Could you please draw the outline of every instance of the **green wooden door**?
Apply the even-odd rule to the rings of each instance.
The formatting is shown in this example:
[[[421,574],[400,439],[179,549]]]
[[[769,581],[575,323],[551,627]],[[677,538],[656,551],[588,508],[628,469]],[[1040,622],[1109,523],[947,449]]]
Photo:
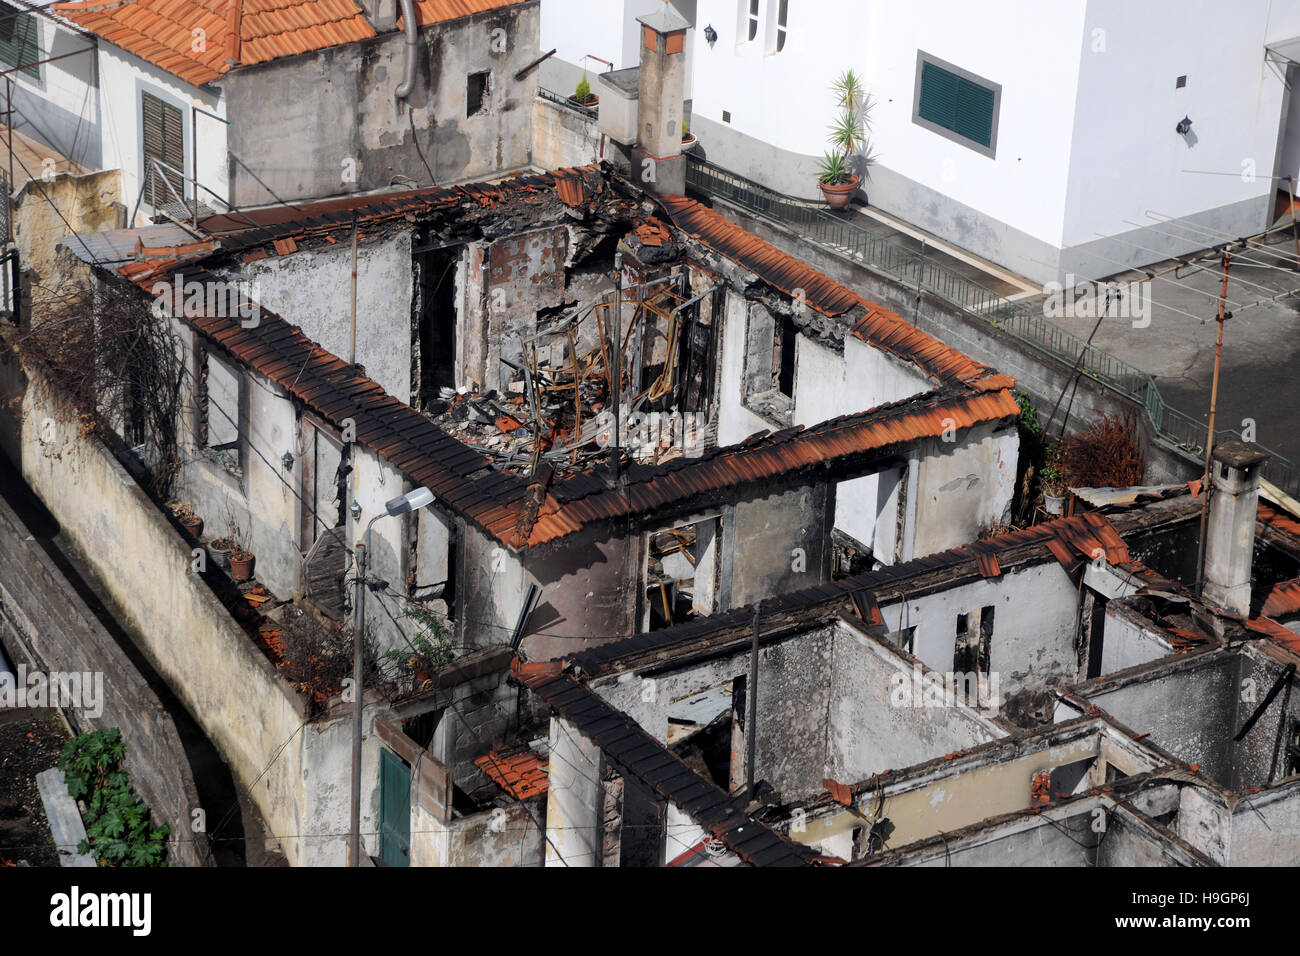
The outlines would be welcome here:
[[[407,763],[385,749],[380,750],[380,820],[379,829],[380,843],[379,856],[388,866],[407,867],[410,862],[410,796],[411,770]]]

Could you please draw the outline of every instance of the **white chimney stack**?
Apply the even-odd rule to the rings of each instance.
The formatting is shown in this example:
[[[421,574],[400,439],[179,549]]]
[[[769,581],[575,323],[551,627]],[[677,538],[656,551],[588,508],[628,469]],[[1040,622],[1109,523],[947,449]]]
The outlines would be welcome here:
[[[1217,447],[1212,456],[1212,485],[1206,534],[1204,580],[1201,596],[1208,602],[1238,616],[1247,617],[1250,610],[1253,557],[1261,470],[1269,455],[1257,446],[1238,441],[1231,441]]]

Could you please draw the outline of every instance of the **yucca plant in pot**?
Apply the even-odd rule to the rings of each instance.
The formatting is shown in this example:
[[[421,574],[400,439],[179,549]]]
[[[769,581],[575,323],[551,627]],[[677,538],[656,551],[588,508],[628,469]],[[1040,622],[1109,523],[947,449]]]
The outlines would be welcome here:
[[[829,141],[831,149],[827,151],[818,169],[819,185],[828,204],[832,209],[845,209],[862,183],[855,170],[859,166],[865,171],[874,161],[869,144],[869,116],[872,104],[859,78],[853,70],[847,70],[838,77],[832,87],[837,100],[837,113],[829,129]]]

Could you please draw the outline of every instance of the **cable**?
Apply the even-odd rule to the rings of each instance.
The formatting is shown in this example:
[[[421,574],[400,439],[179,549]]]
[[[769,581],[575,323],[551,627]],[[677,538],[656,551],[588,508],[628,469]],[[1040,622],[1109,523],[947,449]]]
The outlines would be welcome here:
[[[1293,279],[1297,276],[1294,268],[1285,268],[1249,257],[1240,252],[1232,252],[1233,261],[1251,264],[1263,269],[1281,272]],[[1197,237],[1188,237],[1166,232],[1149,225],[1145,225],[1125,220],[1124,223],[1174,239],[1202,241]],[[1213,250],[1199,255],[1197,259],[1190,261],[1190,266],[1200,271],[1214,272],[1205,266],[1196,265],[1195,262],[1201,260],[1210,260],[1221,255],[1219,251]],[[1248,285],[1269,291],[1273,291],[1271,287],[1237,277],[1237,281],[1244,285]],[[1220,245],[1227,247],[1240,242],[1240,240],[1231,240]],[[1146,250],[1154,254],[1156,250]]]

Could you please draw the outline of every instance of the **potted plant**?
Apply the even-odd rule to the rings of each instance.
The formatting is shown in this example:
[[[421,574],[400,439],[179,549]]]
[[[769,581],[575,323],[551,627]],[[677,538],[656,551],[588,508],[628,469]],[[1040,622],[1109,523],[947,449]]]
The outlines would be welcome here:
[[[1054,446],[1048,450],[1040,476],[1040,484],[1044,500],[1044,508],[1049,514],[1058,515],[1063,514],[1067,484],[1066,477],[1060,461],[1058,448]]]
[[[247,540],[238,527],[231,521],[229,539],[233,542],[233,547],[229,554],[229,568],[233,579],[237,582],[246,582],[252,578],[255,556],[248,548]]]
[[[195,513],[192,505],[187,502],[173,502],[169,507],[175,517],[185,533],[192,540],[198,540],[201,536],[204,525],[203,519]]]
[[[819,185],[831,209],[846,209],[861,183],[861,178],[855,173],[855,165],[860,164],[865,171],[875,160],[870,152],[868,136],[871,102],[864,90],[861,81],[851,69],[841,74],[832,87],[837,99],[837,114],[829,129],[830,146],[818,168]]]
[[[683,118],[682,125],[682,147],[683,153],[695,146],[698,142],[697,137],[689,131],[687,121]]]
[[[225,529],[224,533],[207,544],[207,549],[210,555],[219,567],[229,570],[231,554],[240,548],[240,530],[234,517],[227,506]]]
[[[577,85],[575,92],[569,98],[578,104],[585,107],[594,109],[599,103],[599,96],[593,93],[586,73],[584,72],[582,78]]]

